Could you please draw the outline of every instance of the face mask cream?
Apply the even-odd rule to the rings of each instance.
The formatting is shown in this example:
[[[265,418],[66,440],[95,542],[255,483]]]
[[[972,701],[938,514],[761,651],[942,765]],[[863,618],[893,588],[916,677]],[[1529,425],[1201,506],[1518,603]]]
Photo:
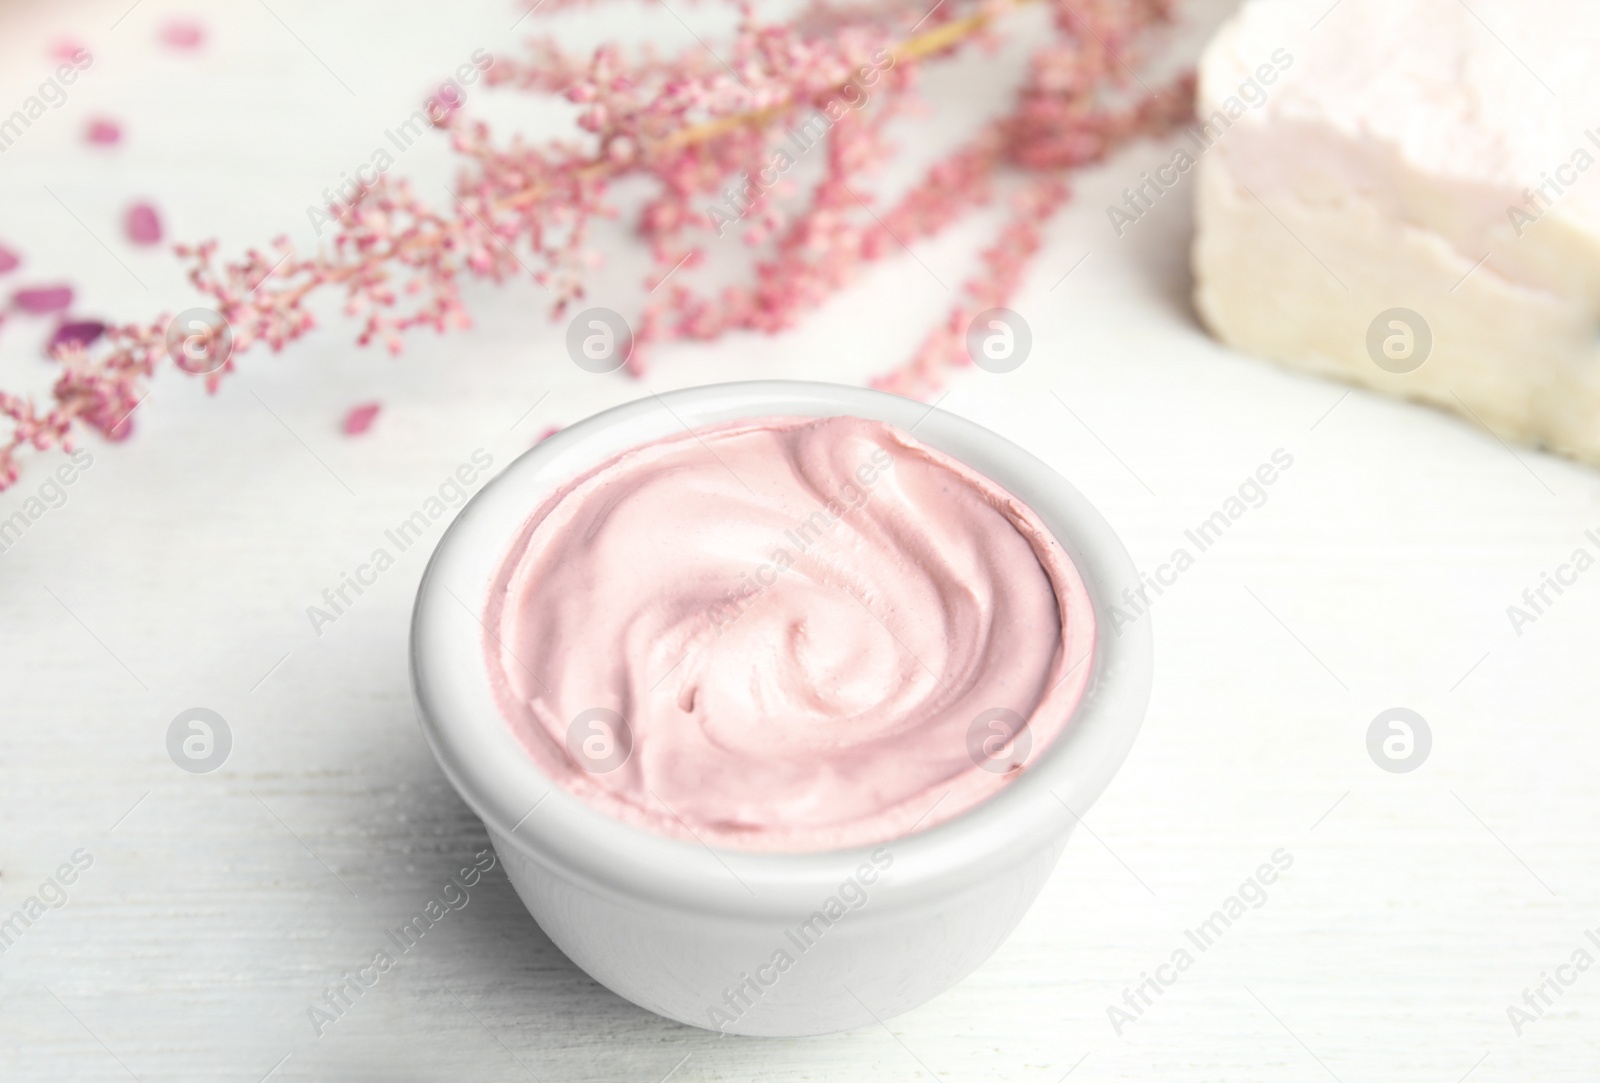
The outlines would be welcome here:
[[[485,650],[497,698],[516,736],[547,777],[617,819],[669,836],[743,850],[802,853],[878,843],[947,821],[1001,790],[1067,726],[1091,672],[1095,617],[1076,567],[1035,513],[992,481],[886,423],[851,417],[769,417],[683,433],[622,452],[561,489],[536,510],[500,566],[485,615]]]

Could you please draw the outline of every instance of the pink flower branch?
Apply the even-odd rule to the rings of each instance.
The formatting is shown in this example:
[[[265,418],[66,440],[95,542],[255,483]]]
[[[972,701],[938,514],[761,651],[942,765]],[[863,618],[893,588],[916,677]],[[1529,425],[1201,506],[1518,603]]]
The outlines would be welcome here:
[[[590,243],[591,225],[619,214],[607,197],[613,184],[637,176],[654,185],[635,222],[656,266],[634,328],[630,368],[641,373],[654,346],[677,339],[711,339],[733,330],[781,332],[855,279],[865,265],[893,256],[991,201],[1005,171],[1025,174],[999,238],[980,255],[980,267],[907,365],[877,382],[914,395],[934,389],[952,366],[966,363],[962,333],[975,312],[1006,304],[1018,287],[1051,217],[1070,195],[1065,173],[1101,159],[1132,138],[1165,132],[1192,112],[1192,79],[1185,77],[1150,93],[1132,70],[1142,38],[1171,19],[1170,0],[1054,0],[1051,38],[1036,49],[1013,111],[935,166],[891,205],[878,208],[868,180],[892,152],[889,126],[914,105],[919,66],[992,38],[996,21],[1026,0],[947,0],[934,9],[838,7],[821,0],[790,25],[763,24],[745,4],[736,37],[721,58],[698,46],[678,56],[626,56],[610,45],[581,60],[546,42],[533,42],[525,59],[498,59],[486,73],[489,84],[561,96],[580,107],[577,140],[496,142],[488,127],[449,108],[433,118],[464,162],[447,203],[424,203],[405,181],[384,179],[329,211],[336,227],[330,245],[304,256],[286,238],[219,263],[216,241],[176,248],[194,286],[226,326],[217,338],[189,338],[166,314],[149,323],[108,327],[97,342],[60,341],[50,351],[62,369],[47,406],[0,392],[0,414],[12,422],[9,437],[0,442],[0,489],[17,480],[20,451],[70,447],[80,426],[123,440],[158,367],[170,358],[215,389],[241,356],[262,345],[280,351],[318,326],[307,304],[317,294],[341,295],[344,314],[360,323],[358,342],[400,351],[405,333],[426,326],[441,332],[470,323],[459,292],[462,275],[499,282],[529,276],[551,292],[553,319],[585,296],[584,276],[598,259]],[[693,282],[710,244],[733,229],[755,253],[746,282],[707,294]],[[820,176],[799,206],[772,141],[791,136],[790,158],[821,147]]]

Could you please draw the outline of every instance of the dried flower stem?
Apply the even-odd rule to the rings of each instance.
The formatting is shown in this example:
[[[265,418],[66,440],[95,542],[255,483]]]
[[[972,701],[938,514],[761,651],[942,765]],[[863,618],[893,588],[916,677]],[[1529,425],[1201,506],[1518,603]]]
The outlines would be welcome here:
[[[935,386],[951,365],[965,363],[961,336],[973,313],[1004,304],[1017,287],[1050,215],[1069,197],[1064,171],[1098,160],[1129,139],[1166,130],[1189,115],[1192,84],[1188,79],[1123,106],[1140,35],[1170,20],[1172,0],[1077,0],[1051,7],[1054,37],[1036,49],[1014,111],[936,165],[893,205],[875,210],[861,182],[891,155],[886,128],[909,107],[919,64],[983,39],[996,21],[1027,0],[947,0],[928,13],[883,0],[880,8],[843,12],[818,8],[791,26],[761,24],[746,6],[728,63],[703,49],[664,60],[648,53],[631,64],[612,46],[579,61],[548,42],[535,42],[528,61],[498,61],[487,71],[490,84],[561,95],[582,108],[578,125],[595,143],[495,144],[486,125],[447,112],[434,120],[466,162],[444,211],[419,201],[405,181],[383,179],[328,209],[337,226],[329,249],[302,258],[285,237],[219,266],[215,241],[175,249],[192,264],[189,279],[228,324],[233,350],[205,379],[213,391],[240,355],[262,342],[277,351],[317,326],[305,303],[325,287],[342,290],[345,314],[362,318],[361,345],[380,340],[394,352],[409,329],[467,326],[458,283],[463,272],[498,282],[528,275],[553,293],[555,316],[584,295],[583,273],[598,259],[586,243],[591,223],[618,214],[606,201],[607,187],[627,175],[657,182],[636,224],[657,266],[634,331],[629,366],[641,372],[651,346],[672,339],[711,339],[731,330],[781,331],[848,283],[862,267],[932,234],[992,198],[996,174],[1007,165],[1037,174],[1018,194],[1011,217],[940,328],[927,338],[909,365],[879,383],[914,394]],[[46,411],[19,396],[0,393],[0,413],[13,421],[10,440],[0,445],[0,489],[17,479],[19,450],[69,447],[79,424],[121,440],[167,348],[168,315],[149,323],[109,327],[93,351],[72,340],[51,350],[62,369]],[[704,238],[735,226],[757,254],[749,283],[702,296],[689,281],[706,254]],[[790,207],[796,185],[766,138],[792,117],[804,122],[788,134],[798,147],[819,146],[821,175],[801,207]]]

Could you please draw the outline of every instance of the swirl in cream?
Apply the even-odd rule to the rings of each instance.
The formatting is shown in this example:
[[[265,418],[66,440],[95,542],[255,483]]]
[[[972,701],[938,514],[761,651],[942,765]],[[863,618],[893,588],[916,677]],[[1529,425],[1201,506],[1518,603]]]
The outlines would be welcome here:
[[[881,842],[949,820],[999,791],[1065,727],[1087,683],[1095,622],[1085,588],[1070,559],[1033,511],[988,479],[887,424],[852,417],[782,418],[749,420],[657,441],[620,454],[559,491],[537,510],[501,566],[488,606],[486,652],[500,702],[523,745],[552,779],[605,813],[666,835],[741,849],[802,852]]]

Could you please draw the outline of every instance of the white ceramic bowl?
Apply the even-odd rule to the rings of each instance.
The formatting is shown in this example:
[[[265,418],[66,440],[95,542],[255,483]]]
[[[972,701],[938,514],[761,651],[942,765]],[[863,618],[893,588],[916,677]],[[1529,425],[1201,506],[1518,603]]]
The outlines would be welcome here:
[[[464,507],[441,541],[421,582],[411,632],[413,688],[423,732],[449,779],[482,819],[516,891],[553,942],[597,981],[642,1007],[683,1022],[735,1034],[793,1036],[841,1031],[906,1012],[950,987],[982,963],[1008,936],[1046,882],[1074,826],[1108,783],[1133,743],[1147,704],[1153,659],[1147,619],[1114,633],[1106,613],[1125,587],[1139,585],[1135,569],[1112,529],[1080,493],[1039,460],[984,427],[914,401],[860,388],[803,382],[765,381],[697,387],[634,401],[567,427],[520,457]],[[713,848],[657,835],[607,817],[551,783],[515,739],[492,694],[479,623],[490,581],[525,520],[553,490],[625,448],[683,431],[744,417],[773,416],[863,416],[894,424],[1000,483],[1035,510],[1079,567],[1097,614],[1094,672],[1069,728],[999,795],[950,821],[880,847],[805,854],[765,854]]]

